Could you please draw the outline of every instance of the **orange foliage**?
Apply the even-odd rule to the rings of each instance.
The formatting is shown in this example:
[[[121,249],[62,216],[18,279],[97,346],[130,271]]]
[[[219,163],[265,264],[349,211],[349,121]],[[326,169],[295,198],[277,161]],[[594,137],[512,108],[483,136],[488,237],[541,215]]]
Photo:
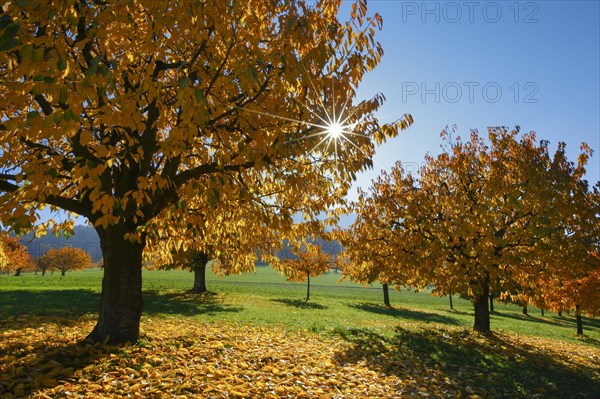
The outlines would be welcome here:
[[[38,263],[43,264],[47,270],[48,269],[60,271],[62,275],[71,270],[81,270],[92,266],[93,262],[88,253],[83,249],[72,247],[63,247],[58,249],[51,249],[44,255],[38,259]]]
[[[302,282],[307,280],[307,278],[317,276],[329,271],[331,267],[332,261],[331,256],[323,252],[320,246],[312,243],[306,243],[291,252],[296,256],[294,259],[285,259],[281,264],[281,270],[285,272],[286,277],[288,281]]]
[[[17,237],[11,237],[7,234],[3,233],[0,236],[0,272],[9,273],[14,273],[19,274],[24,271],[33,269],[33,265],[26,247],[21,244],[20,243]]]
[[[543,275],[551,276],[574,281],[590,272],[590,264],[580,256],[598,248],[599,212],[597,194],[590,193],[584,180],[585,166],[591,150],[584,144],[577,164],[567,161],[564,143],[560,143],[552,155],[547,141],[538,142],[534,132],[520,135],[518,128],[512,131],[499,127],[489,129],[489,144],[474,131],[467,140],[454,139],[451,132],[443,131],[444,151],[436,157],[427,155],[418,180],[403,175],[401,163],[374,181],[370,197],[363,193],[351,208],[359,217],[346,234],[347,251],[357,263],[350,273],[365,281],[385,278],[414,285],[435,285],[434,292],[441,294],[464,293],[472,297],[476,308],[476,330],[489,331],[488,293],[506,291],[524,300],[541,293]]]

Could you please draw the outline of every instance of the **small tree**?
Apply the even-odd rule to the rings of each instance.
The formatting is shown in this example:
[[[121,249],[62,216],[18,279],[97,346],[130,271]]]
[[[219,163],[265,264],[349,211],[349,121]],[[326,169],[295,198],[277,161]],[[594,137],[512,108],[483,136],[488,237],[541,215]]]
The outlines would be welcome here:
[[[334,230],[334,235],[341,243],[344,248],[344,255],[348,258],[344,270],[344,275],[362,284],[370,284],[378,280],[383,285],[384,304],[390,307],[388,285],[392,284],[398,289],[403,286],[421,289],[429,283],[423,279],[418,266],[418,253],[414,250],[420,247],[422,239],[413,233],[404,223],[409,216],[412,209],[407,204],[413,203],[418,193],[414,186],[414,180],[399,165],[388,173],[384,171],[381,176],[374,180],[369,192],[359,190],[358,199],[349,205],[345,212],[356,214],[356,219],[347,230]],[[396,184],[388,184],[393,180]]]
[[[281,269],[285,274],[288,281],[299,282],[307,281],[307,293],[305,301],[310,300],[310,277],[320,275],[330,270],[332,260],[330,256],[322,251],[321,247],[313,243],[306,243],[301,246],[292,250],[292,254],[296,257],[292,259],[284,259],[280,265]]]
[[[218,275],[238,274],[253,271],[260,254],[266,260],[272,259],[270,255],[281,243],[281,233],[289,234],[293,225],[296,232],[304,232],[303,225],[294,225],[292,217],[287,219],[280,216],[294,210],[284,209],[272,203],[267,205],[255,196],[251,201],[241,201],[236,195],[233,199],[227,195],[222,195],[218,204],[210,204],[197,198],[194,202],[194,208],[201,209],[208,207],[213,208],[211,213],[182,214],[174,220],[165,221],[164,225],[170,225],[162,235],[150,237],[145,254],[149,267],[163,270],[176,269],[187,269],[194,273],[194,284],[191,291],[198,293],[206,292],[206,273],[208,262],[212,260],[211,267],[214,273]],[[161,215],[167,219],[170,215]]]
[[[65,276],[66,272],[72,270],[81,270],[90,267],[93,263],[93,261],[87,252],[83,249],[71,247],[64,247],[57,249],[51,249],[45,254],[38,259],[38,265],[43,265],[42,273],[44,274],[46,269],[53,269],[61,272],[61,276]]]

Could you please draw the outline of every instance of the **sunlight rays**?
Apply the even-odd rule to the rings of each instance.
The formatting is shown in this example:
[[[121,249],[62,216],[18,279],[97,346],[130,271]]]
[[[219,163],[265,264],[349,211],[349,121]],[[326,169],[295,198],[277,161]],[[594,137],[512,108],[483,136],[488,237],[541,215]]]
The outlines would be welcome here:
[[[350,146],[360,151],[361,153],[370,158],[371,156],[350,139],[352,136],[357,137],[368,138],[366,134],[353,131],[359,122],[349,123],[349,120],[354,117],[357,111],[357,107],[351,110],[347,110],[348,98],[339,110],[335,105],[333,100],[330,108],[325,106],[319,97],[321,112],[319,113],[307,105],[299,101],[295,101],[310,113],[313,119],[312,121],[303,120],[246,108],[235,107],[240,110],[259,115],[304,125],[317,130],[294,139],[291,141],[299,141],[317,138],[317,142],[310,150],[311,153],[320,148],[327,154],[333,145],[333,151],[336,162],[343,151],[343,149]]]
[[[339,156],[344,155],[345,150],[352,148],[358,151],[372,161],[372,154],[367,153],[363,148],[353,141],[351,137],[369,138],[368,134],[354,131],[362,118],[355,118],[356,113],[361,109],[361,104],[348,108],[352,95],[346,97],[341,107],[337,107],[334,83],[332,78],[331,83],[331,101],[327,101],[320,95],[316,95],[316,101],[312,106],[296,99],[292,100],[310,114],[312,121],[305,120],[301,115],[298,119],[246,108],[236,107],[238,110],[295,123],[308,127],[308,131],[302,137],[298,137],[291,140],[293,142],[312,139],[317,143],[309,150],[310,154],[319,149],[322,155],[330,154],[332,144],[334,159],[337,166]],[[314,93],[319,93],[306,67],[301,63],[307,75],[310,87]],[[325,104],[330,102],[330,107]],[[352,119],[358,119],[351,123]]]

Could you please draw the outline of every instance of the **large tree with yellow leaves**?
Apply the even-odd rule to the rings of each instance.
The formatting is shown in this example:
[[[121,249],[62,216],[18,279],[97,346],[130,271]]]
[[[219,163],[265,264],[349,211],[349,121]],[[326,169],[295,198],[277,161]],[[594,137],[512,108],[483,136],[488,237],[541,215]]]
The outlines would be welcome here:
[[[373,37],[382,22],[378,15],[368,17],[365,0],[353,6],[347,23],[338,21],[340,1],[214,1],[132,2],[72,0],[57,2],[43,1],[5,3],[0,18],[0,194],[1,222],[20,233],[38,223],[38,210],[45,206],[86,217],[97,229],[103,250],[104,272],[99,319],[89,339],[114,343],[137,341],[142,308],[141,279],[142,254],[150,236],[159,235],[168,220],[183,214],[191,222],[195,213],[206,214],[226,194],[248,201],[263,195],[267,204],[295,205],[308,214],[317,214],[343,196],[356,172],[369,165],[375,143],[395,135],[412,121],[408,116],[391,125],[380,126],[373,114],[383,102],[382,95],[356,104],[354,91],[365,73],[378,64],[383,51]],[[73,222],[69,219],[54,228],[69,229]],[[43,232],[51,221],[36,225]],[[322,126],[331,134],[323,141]],[[350,127],[356,135],[345,134]],[[198,210],[196,203],[207,204]]]
[[[592,150],[584,143],[577,163],[567,161],[565,145],[561,143],[553,154],[547,141],[537,141],[534,133],[520,135],[517,129],[489,128],[488,143],[474,131],[467,140],[455,139],[451,132],[443,131],[444,151],[436,157],[429,154],[417,180],[405,175],[399,164],[376,180],[369,197],[364,196],[354,205],[362,220],[353,226],[366,225],[357,231],[370,233],[358,242],[349,241],[350,254],[362,261],[354,275],[368,274],[370,264],[380,257],[377,243],[383,239],[391,253],[385,268],[376,269],[378,278],[402,279],[407,276],[406,284],[415,286],[431,284],[439,294],[465,293],[469,295],[474,305],[474,330],[486,333],[490,331],[490,315],[488,303],[489,292],[541,292],[545,275],[566,277],[568,269],[587,276],[595,263],[578,261],[572,249],[585,256],[598,250],[597,226],[598,218],[585,176],[585,166]],[[379,209],[376,217],[363,209]],[[357,235],[351,228],[348,234]],[[567,233],[575,229],[578,234]]]

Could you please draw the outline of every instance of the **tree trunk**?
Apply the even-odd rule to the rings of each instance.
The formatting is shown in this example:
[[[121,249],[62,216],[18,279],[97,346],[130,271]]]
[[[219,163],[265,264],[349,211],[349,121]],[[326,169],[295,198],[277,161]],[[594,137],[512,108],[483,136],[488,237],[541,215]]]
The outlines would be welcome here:
[[[561,317],[562,317],[562,310],[559,310],[558,312],[558,316]]]
[[[103,229],[98,227],[97,231],[100,239],[104,262],[104,273],[102,283],[101,301],[98,321],[95,327],[88,337],[91,341],[113,344],[130,342],[135,344],[139,335],[139,328],[143,305],[142,292],[142,254],[145,244],[144,238],[141,243],[131,242],[123,238],[123,230],[115,228]]]
[[[489,279],[490,278],[486,277],[483,282],[481,295],[475,300],[474,305],[475,315],[474,330],[482,333],[486,334],[490,332],[490,314],[488,305],[489,291]]]
[[[453,301],[452,294],[449,294],[450,309],[453,310],[454,310],[453,303]]]
[[[522,314],[527,316],[528,314],[528,305],[526,304],[524,304],[522,308]]]
[[[206,283],[206,268],[208,261],[208,256],[205,252],[200,252],[193,258],[192,263],[193,270],[194,274],[194,285],[191,292],[198,293],[203,293],[207,292]]]
[[[489,306],[490,312],[494,312],[495,311],[494,308],[493,294],[490,294],[489,297]]]
[[[386,284],[382,284],[383,290],[384,303],[386,307],[391,307],[391,305],[389,295],[389,288],[387,282]]]
[[[580,305],[576,305],[576,315],[577,331],[577,335],[582,335],[583,333],[583,325],[581,313],[580,309]]]
[[[61,269],[61,276],[65,276],[66,272],[67,271],[63,269],[62,271]]]
[[[307,295],[305,301],[308,301],[310,297],[310,273],[307,273]]]
[[[42,276],[45,276],[46,272],[46,269],[42,269]]]
[[[545,314],[545,312],[543,308],[541,308],[541,315],[544,316]]]
[[[15,275],[13,276],[21,276],[22,268],[17,268],[15,272]]]

